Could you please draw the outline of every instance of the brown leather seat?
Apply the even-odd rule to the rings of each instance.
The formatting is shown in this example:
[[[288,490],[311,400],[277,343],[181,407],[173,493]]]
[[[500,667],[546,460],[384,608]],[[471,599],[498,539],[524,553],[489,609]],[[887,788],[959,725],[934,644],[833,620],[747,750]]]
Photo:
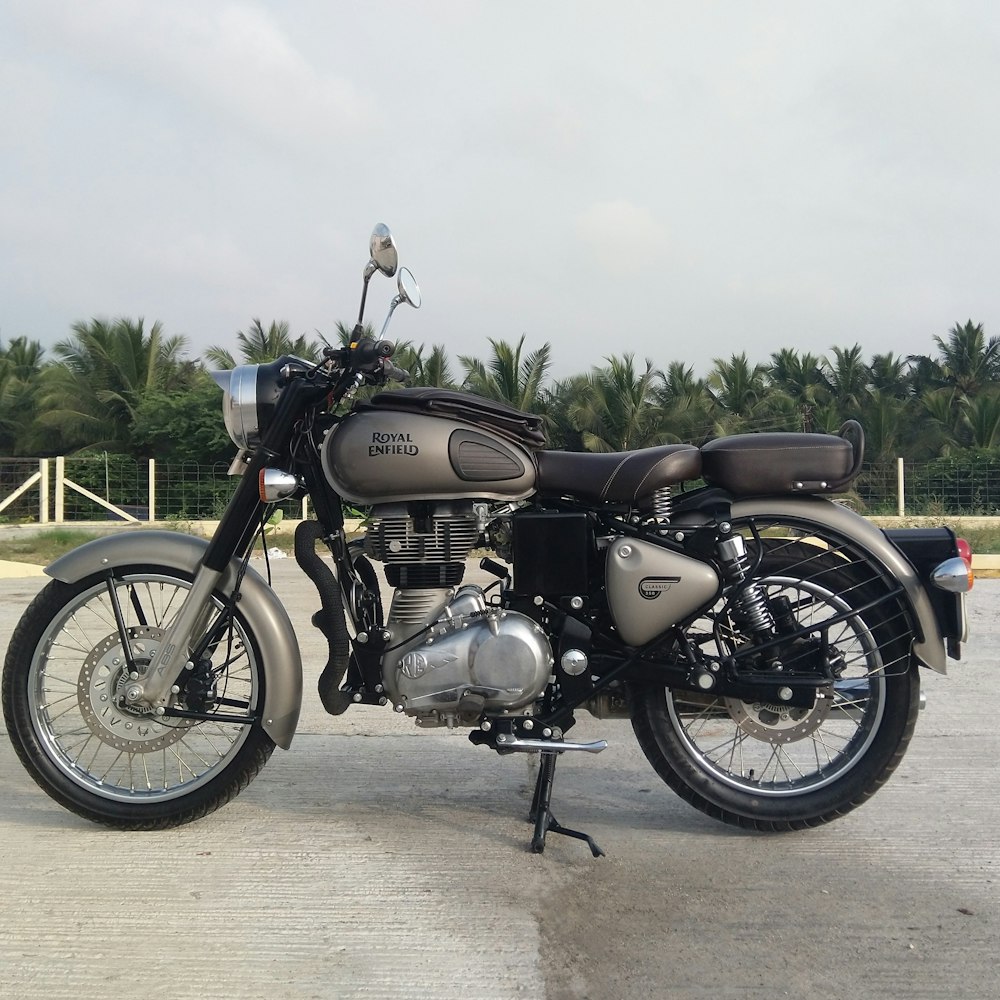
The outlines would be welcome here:
[[[863,453],[863,433],[859,425],[853,424],[861,441],[856,445],[844,437],[817,433],[755,433],[718,438],[702,446],[702,475],[707,484],[722,487],[737,496],[773,493],[815,493],[834,492],[844,487],[859,472]]]
[[[694,445],[678,444],[617,453],[589,453],[550,451],[536,452],[537,474],[536,487],[541,495],[570,496],[597,502],[637,504],[650,497],[656,490],[690,479],[698,478],[701,472],[701,452]]]

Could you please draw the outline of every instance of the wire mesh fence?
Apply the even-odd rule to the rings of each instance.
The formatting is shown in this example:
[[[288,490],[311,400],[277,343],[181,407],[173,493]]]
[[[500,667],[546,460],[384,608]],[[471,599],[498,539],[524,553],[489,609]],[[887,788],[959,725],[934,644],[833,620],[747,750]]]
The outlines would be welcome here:
[[[114,520],[216,520],[222,515],[238,480],[227,475],[227,464],[154,463],[117,455],[98,454],[57,459],[0,458],[0,523],[54,523]],[[864,515],[1000,516],[1000,459],[986,454],[958,459],[939,459],[925,464],[896,462],[865,466],[849,491],[838,498]],[[285,518],[303,517],[303,501],[293,499],[280,505]]]

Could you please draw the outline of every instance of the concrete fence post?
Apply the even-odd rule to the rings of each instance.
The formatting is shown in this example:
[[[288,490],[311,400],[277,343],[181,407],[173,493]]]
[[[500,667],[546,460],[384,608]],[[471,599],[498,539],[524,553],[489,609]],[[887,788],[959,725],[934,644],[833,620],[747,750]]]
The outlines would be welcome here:
[[[902,457],[897,457],[897,480],[898,502],[898,517],[905,517],[904,467],[904,461]]]
[[[40,493],[39,500],[39,524],[47,524],[49,521],[49,467],[47,459],[40,459],[39,463],[40,485],[39,489]]]
[[[148,521],[152,522],[156,520],[155,507],[156,500],[155,467],[155,459],[150,458],[148,461]]]
[[[55,502],[54,519],[56,524],[60,524],[64,523],[65,460],[64,456],[58,456],[55,460]]]

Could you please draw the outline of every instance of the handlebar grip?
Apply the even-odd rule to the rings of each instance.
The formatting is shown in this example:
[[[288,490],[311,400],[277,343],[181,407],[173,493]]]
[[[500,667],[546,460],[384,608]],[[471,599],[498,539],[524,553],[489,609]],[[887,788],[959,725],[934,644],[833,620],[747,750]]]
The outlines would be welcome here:
[[[392,356],[394,349],[394,343],[387,341],[361,340],[352,347],[353,360],[355,367],[363,367]]]
[[[409,380],[411,376],[410,372],[402,369],[388,362],[384,362],[382,369],[383,373],[387,378],[401,383]]]

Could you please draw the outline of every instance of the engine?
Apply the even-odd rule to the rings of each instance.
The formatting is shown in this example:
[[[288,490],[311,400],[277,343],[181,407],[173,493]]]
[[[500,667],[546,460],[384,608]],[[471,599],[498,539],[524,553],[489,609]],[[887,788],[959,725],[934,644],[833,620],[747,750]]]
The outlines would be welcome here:
[[[484,512],[470,502],[381,505],[374,508],[365,541],[366,554],[384,564],[388,582],[395,590],[385,625],[391,636],[383,663],[383,683],[392,702],[425,726],[476,725],[484,712],[498,713],[523,709],[542,695],[552,672],[553,656],[542,627],[524,615],[489,605],[480,586],[461,586],[466,559],[482,533]]]

